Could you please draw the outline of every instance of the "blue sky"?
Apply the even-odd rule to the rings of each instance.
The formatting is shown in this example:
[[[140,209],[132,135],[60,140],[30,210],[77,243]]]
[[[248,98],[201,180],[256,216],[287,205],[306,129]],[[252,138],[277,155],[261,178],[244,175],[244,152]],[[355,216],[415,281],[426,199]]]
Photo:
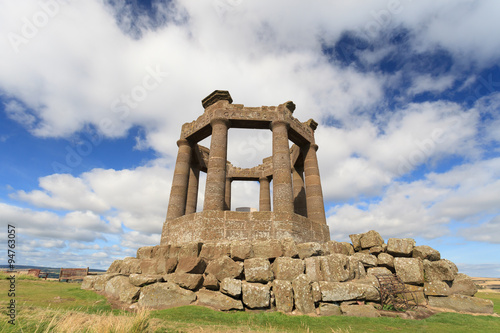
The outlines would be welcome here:
[[[7,223],[18,227],[18,262],[61,267],[107,268],[113,260],[133,255],[139,246],[158,244],[167,206],[181,124],[195,120],[203,111],[200,100],[216,89],[229,90],[235,102],[249,106],[276,105],[292,99],[297,106],[294,114],[301,122],[313,117],[319,124],[316,135],[326,211],[332,239],[346,241],[349,234],[377,230],[386,240],[391,237],[410,237],[439,250],[442,256],[457,263],[461,271],[474,276],[500,276],[500,151],[500,40],[495,36],[500,27],[497,17],[500,7],[497,1],[330,1],[326,2],[221,0],[205,1],[117,1],[26,0],[21,4],[10,0],[0,3],[0,151],[0,199],[1,243],[5,244]],[[271,154],[271,131],[230,130],[228,159],[236,166],[252,167]],[[258,183],[234,182],[232,206],[258,206]],[[199,205],[202,206],[204,186],[202,176]]]

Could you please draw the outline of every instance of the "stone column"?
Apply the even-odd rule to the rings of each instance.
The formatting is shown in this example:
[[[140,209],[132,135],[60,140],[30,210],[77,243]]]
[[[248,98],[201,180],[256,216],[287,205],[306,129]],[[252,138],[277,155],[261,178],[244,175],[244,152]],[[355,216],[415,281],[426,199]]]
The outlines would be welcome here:
[[[273,121],[271,127],[273,134],[273,211],[280,213],[294,213],[291,171],[291,164],[288,137],[288,124],[283,121]]]
[[[188,188],[186,206],[186,210],[185,215],[197,212],[196,211],[198,195],[199,179],[199,174],[200,170],[195,166],[191,166],[189,176]]]
[[[304,185],[303,172],[303,166],[296,165],[292,170],[293,185],[294,207],[294,212],[300,215],[307,217],[307,205],[305,189]]]
[[[185,215],[186,203],[188,188],[188,183],[192,150],[190,143],[185,139],[177,140],[177,144],[179,148],[175,167],[167,213],[167,220],[176,218]]]
[[[307,211],[308,218],[322,224],[326,224],[326,220],[323,197],[316,152],[319,147],[315,144],[311,144],[303,150],[305,154],[304,167],[306,191]]]
[[[259,178],[260,188],[259,207],[259,211],[271,211],[270,187],[270,182],[268,178],[269,177],[261,177]]]
[[[226,177],[225,188],[225,199],[224,210],[231,210],[231,189],[232,179],[228,177]]]
[[[214,119],[211,121],[212,133],[208,166],[205,193],[204,210],[224,210],[225,196],[226,167],[227,151],[227,144],[228,122],[226,119]]]

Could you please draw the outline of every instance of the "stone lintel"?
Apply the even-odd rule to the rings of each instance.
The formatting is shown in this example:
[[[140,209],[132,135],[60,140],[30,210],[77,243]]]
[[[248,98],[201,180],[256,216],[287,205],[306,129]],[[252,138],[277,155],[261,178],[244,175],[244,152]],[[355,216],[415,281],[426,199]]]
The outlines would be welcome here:
[[[229,102],[231,104],[233,100],[232,99],[229,92],[224,90],[216,90],[202,100],[202,105],[204,109],[205,109],[216,102],[220,100],[225,100]]]

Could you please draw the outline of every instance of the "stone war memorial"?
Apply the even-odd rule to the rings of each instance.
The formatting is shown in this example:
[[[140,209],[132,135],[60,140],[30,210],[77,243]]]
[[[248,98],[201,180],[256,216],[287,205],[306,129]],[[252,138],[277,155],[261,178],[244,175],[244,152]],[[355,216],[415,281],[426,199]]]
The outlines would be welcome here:
[[[124,307],[131,309],[142,307],[160,309],[188,305],[204,306],[223,311],[236,310],[280,311],[285,313],[327,316],[336,315],[378,317],[422,318],[438,311],[451,311],[486,314],[493,314],[493,302],[474,297],[477,287],[467,275],[459,273],[455,264],[441,257],[438,251],[426,245],[417,246],[412,238],[389,238],[387,242],[374,230],[350,235],[351,243],[330,240],[330,232],[326,220],[314,132],[318,125],[312,118],[303,123],[293,116],[295,104],[289,101],[277,106],[248,107],[233,103],[229,92],[217,90],[201,101],[205,112],[195,120],[182,126],[168,207],[159,245],[139,248],[136,256],[114,261],[105,274],[86,276],[81,288],[102,293]],[[227,160],[228,132],[229,128],[266,129],[272,131],[272,156],[263,159],[262,163],[252,168],[239,168]],[[259,211],[231,211],[231,182],[235,181],[259,181]],[[197,211],[197,203],[200,171],[206,173],[205,194],[202,211]],[[210,136],[210,148],[197,144]]]

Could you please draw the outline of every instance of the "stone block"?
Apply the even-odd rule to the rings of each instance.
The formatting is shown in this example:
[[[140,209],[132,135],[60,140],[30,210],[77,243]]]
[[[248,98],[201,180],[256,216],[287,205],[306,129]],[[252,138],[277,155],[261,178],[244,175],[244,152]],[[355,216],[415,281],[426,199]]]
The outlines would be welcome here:
[[[296,309],[304,314],[315,313],[315,308],[314,303],[312,298],[312,294],[311,281],[308,280],[306,274],[301,274],[292,281],[292,285],[295,305]]]
[[[305,243],[297,244],[297,246],[298,254],[300,259],[303,259],[314,256],[321,256],[323,253],[321,244],[314,242],[307,242],[309,243]]]
[[[450,290],[450,294],[457,294],[469,296],[473,296],[477,293],[478,289],[476,285],[470,277],[464,274],[460,273],[458,273],[452,283]]]
[[[175,271],[175,270],[177,266],[177,259],[173,258],[166,258],[162,257],[156,260],[157,264],[156,270],[157,274],[169,274]]]
[[[334,304],[330,303],[325,303],[321,302],[318,307],[320,316],[338,316],[342,315],[342,313],[339,305]]]
[[[141,266],[141,259],[127,258],[125,259],[124,259],[120,266],[121,266],[120,269],[119,273],[123,275],[138,274],[142,273]],[[145,260],[149,260],[151,259],[147,259]]]
[[[424,294],[427,296],[448,296],[450,293],[449,287],[447,283],[443,281],[437,280],[433,281],[427,282],[424,283]]]
[[[212,274],[205,274],[204,276],[203,287],[207,289],[214,290],[219,290],[219,282],[216,277]]]
[[[367,274],[368,276],[372,276],[384,274],[387,275],[387,274],[392,275],[392,273],[388,268],[384,267],[371,267],[367,269]]]
[[[380,253],[377,257],[377,266],[385,267],[387,268],[394,269],[394,258],[392,255],[385,253]]]
[[[203,245],[199,256],[204,259],[208,261],[210,261],[223,256],[230,256],[231,252],[231,243],[205,243]]]
[[[226,278],[221,281],[220,286],[220,291],[225,294],[233,297],[237,298],[241,296],[242,289],[241,285],[243,281],[229,278]]]
[[[347,242],[341,242],[341,245],[342,243],[344,247],[346,252],[347,252],[347,255],[350,256],[354,254],[355,253],[354,248],[352,244]]]
[[[349,280],[365,278],[366,276],[366,270],[362,262],[357,258],[353,256],[348,256],[350,268],[349,269]]]
[[[429,296],[428,301],[429,306],[440,308],[444,308],[449,309],[460,312],[480,313],[489,314],[493,314],[493,302],[490,300],[473,297],[462,295],[451,295],[447,297],[437,297]]]
[[[246,259],[249,259],[253,257],[253,252],[252,245],[250,241],[234,241],[232,242],[231,243],[231,257],[233,260],[242,261]]]
[[[265,283],[273,280],[274,277],[269,260],[265,258],[253,258],[244,260],[244,266],[245,280],[248,282],[256,282]]]
[[[424,270],[422,260],[418,258],[408,258],[398,257],[394,259],[395,271],[398,276],[404,283],[415,284],[420,284],[420,285],[424,283]]]
[[[81,285],[81,289],[86,290],[93,290],[95,281],[98,276],[96,275],[90,275],[85,277],[84,277]]]
[[[373,255],[371,255],[367,253],[362,253],[358,252],[351,256],[354,258],[358,260],[366,267],[376,267],[377,265],[377,257]]]
[[[139,248],[137,251],[137,256],[136,254],[137,259],[150,259],[153,257],[152,252],[154,247],[152,246],[146,246]]]
[[[181,247],[180,245],[176,244],[172,244],[169,249],[168,256],[168,258],[171,258],[178,259],[178,255],[180,251]]]
[[[392,255],[396,257],[410,257],[412,253],[413,249],[415,245],[415,240],[410,238],[402,238],[404,239],[396,238],[390,238],[387,243],[387,252]]]
[[[120,273],[120,272],[122,268],[123,260],[115,260],[115,262],[114,260],[108,269],[107,269],[106,273]]]
[[[134,302],[139,298],[140,288],[135,286],[130,283],[129,277],[123,276],[117,276],[107,281],[107,282],[103,291],[107,294],[118,299],[122,302],[130,304]]]
[[[425,277],[427,281],[433,281],[437,280],[446,281],[453,281],[455,278],[458,270],[455,264],[450,261],[443,259],[436,261],[423,260],[423,265],[425,273]]]
[[[269,240],[254,241],[252,245],[253,250],[255,258],[263,258],[270,259],[279,257],[283,254],[281,244],[279,240],[275,239],[267,239]]]
[[[361,291],[363,295],[362,298],[366,301],[376,302],[380,302],[380,291],[379,293],[380,287],[378,281],[374,276],[368,276],[364,278],[351,281],[350,282],[358,287]]]
[[[411,294],[415,297],[418,304],[419,305],[426,305],[427,303],[427,299],[425,296],[424,291],[424,287],[420,286],[413,285],[409,284],[406,284],[405,286],[408,291],[411,291]]]
[[[353,300],[360,300],[364,298],[364,290],[355,284],[351,282],[336,282],[320,281],[319,283],[323,302],[335,302]]]
[[[200,253],[203,244],[199,242],[189,242],[181,245],[178,255],[179,260],[186,257],[198,257]]]
[[[93,280],[93,290],[98,291],[102,291],[104,290],[106,285],[109,280],[117,276],[119,276],[120,275],[116,273],[113,273],[109,274],[105,274],[96,276]]]
[[[152,255],[152,259],[168,259],[171,245],[169,244],[165,244],[163,245],[159,245],[154,247]]]
[[[371,230],[367,232],[362,234],[359,240],[361,248],[362,249],[367,249],[378,246],[383,246],[381,245],[385,243],[383,239],[378,232],[374,231],[375,230]]]
[[[412,257],[417,258],[419,258],[423,260],[426,259],[430,261],[436,261],[441,259],[440,256],[440,252],[427,245],[423,245],[419,246],[416,246],[413,248]]]
[[[133,285],[137,287],[143,287],[143,286],[162,281],[162,276],[160,275],[155,275],[135,274],[131,274],[129,277],[129,282]]]
[[[314,302],[316,303],[321,301],[322,299],[322,297],[320,287],[318,282],[312,282],[311,285],[311,289],[313,301]]]
[[[284,280],[291,281],[300,275],[304,273],[304,261],[300,259],[295,259],[287,257],[277,257],[272,266],[272,270],[274,274],[274,278],[280,280]]]
[[[319,257],[309,257],[304,260],[305,264],[305,273],[308,279],[313,282],[315,281],[319,281],[323,280],[323,278],[321,268],[321,258]]]
[[[340,307],[342,314],[346,316],[363,317],[375,318],[381,316],[379,312],[371,305],[357,305],[341,304]]]
[[[203,274],[205,270],[207,265],[205,260],[203,258],[195,256],[186,256],[184,257],[180,257],[177,265],[176,272],[180,273]]]
[[[320,256],[322,280],[326,281],[335,282],[340,282],[348,280],[350,273],[350,268],[349,259],[346,255],[340,254],[333,254],[326,256]]]
[[[211,261],[207,266],[205,272],[209,273],[215,276],[219,282],[228,277],[231,278],[235,278],[240,276],[242,272],[243,268],[237,263],[227,256],[223,256],[218,258]]]
[[[344,243],[339,242],[335,241],[327,241],[321,245],[322,249],[323,255],[327,255],[337,253],[348,255],[350,255],[349,252]],[[351,246],[350,243],[349,246]]]
[[[145,307],[155,309],[161,309],[173,307],[189,305],[196,300],[196,294],[192,291],[179,287],[177,284],[171,282],[157,283],[146,286],[142,288],[138,302],[139,307]]]
[[[276,304],[276,310],[287,313],[293,311],[294,302],[294,298],[293,294],[292,283],[289,281],[278,280],[274,280],[272,286]]]
[[[283,256],[286,257],[296,258],[299,256],[296,242],[291,238],[286,238],[280,240],[282,247]]]
[[[349,236],[351,240],[354,250],[357,251],[361,250],[361,244],[360,240],[362,236],[362,234],[351,234]]]
[[[201,274],[176,273],[170,274],[162,276],[165,281],[174,283],[183,288],[191,290],[197,290],[202,286],[203,282],[203,275]]]
[[[233,310],[243,310],[244,308],[242,302],[238,300],[232,298],[215,291],[205,290],[201,290],[197,292],[197,305],[206,306],[214,308],[218,310],[226,311]]]
[[[270,308],[270,286],[266,284],[266,285],[258,283],[251,283],[244,281],[242,283],[242,298],[243,302],[247,307],[252,309],[265,308]]]
[[[149,259],[141,259],[140,266],[141,272],[142,274],[153,275],[157,274],[158,262],[157,260]]]

